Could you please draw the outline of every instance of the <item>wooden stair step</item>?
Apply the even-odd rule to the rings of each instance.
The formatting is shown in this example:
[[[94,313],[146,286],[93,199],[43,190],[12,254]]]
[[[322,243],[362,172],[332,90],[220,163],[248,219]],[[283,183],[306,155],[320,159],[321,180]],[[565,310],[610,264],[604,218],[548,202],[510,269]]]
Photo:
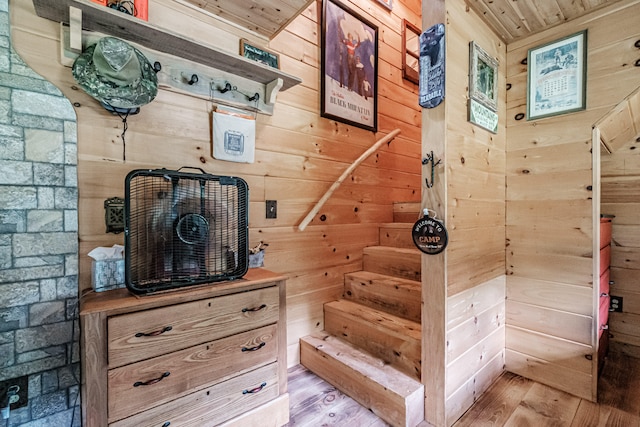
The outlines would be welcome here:
[[[382,246],[386,246],[404,248],[415,248],[411,231],[414,223],[401,223],[397,222],[380,224],[379,229],[379,244]]]
[[[414,202],[395,202],[393,205],[393,222],[404,222],[413,224],[418,220],[421,215],[422,210],[421,207],[421,202],[418,201]]]
[[[344,279],[344,299],[351,301],[407,319],[417,322],[421,322],[421,283],[417,281],[395,277],[367,271],[359,271],[345,274]]]
[[[357,346],[416,379],[421,379],[421,324],[369,307],[346,300],[340,300],[324,304],[324,317],[325,331]]]
[[[363,270],[417,281],[421,281],[421,252],[416,248],[398,248],[386,246],[371,246],[363,249]]]
[[[381,360],[370,355],[351,344],[324,332],[300,338],[301,364],[373,412],[392,426],[414,427],[424,419],[424,386],[418,381],[404,374]]]

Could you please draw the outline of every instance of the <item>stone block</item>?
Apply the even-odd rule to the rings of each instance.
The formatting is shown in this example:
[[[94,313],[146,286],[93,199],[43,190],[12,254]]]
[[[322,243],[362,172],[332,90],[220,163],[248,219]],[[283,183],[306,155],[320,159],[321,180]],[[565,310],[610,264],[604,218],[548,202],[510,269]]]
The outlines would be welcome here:
[[[28,314],[27,305],[20,305],[22,306],[7,307],[3,306],[0,310],[0,332],[4,334],[9,333],[11,334],[10,338],[12,343],[14,339],[13,331],[18,329],[28,327]],[[7,335],[2,335],[3,339],[7,339]],[[0,291],[3,287],[8,285],[0,285]]]
[[[2,368],[13,365],[15,362],[15,356],[14,352],[13,343],[8,343],[6,344],[0,344],[0,368]]]
[[[51,347],[52,346],[61,345],[71,341],[72,335],[72,322],[67,321],[54,324],[44,325],[22,329],[16,331],[16,349],[18,353]]]
[[[54,414],[58,415],[67,409],[67,392],[63,390],[41,395],[31,400],[31,411],[33,419],[40,419]],[[47,424],[50,425],[69,425],[70,420],[70,417],[65,417],[69,418],[66,422],[66,424]]]
[[[57,301],[45,302],[32,304],[29,308],[29,316],[30,326],[36,326],[61,322],[65,320],[65,305],[64,301],[59,300]]]
[[[78,192],[77,188],[55,188],[54,192],[55,194],[55,207],[58,209],[77,209],[78,203]]]
[[[41,82],[34,79],[25,78],[24,80],[17,83],[21,89],[28,89],[26,90],[14,90],[11,97],[14,113],[18,113],[31,114],[35,111],[47,114],[39,114],[43,116],[66,120],[76,121],[75,112],[70,102],[66,98],[59,96],[54,96],[46,94],[52,85],[47,82]],[[12,74],[12,80],[22,80],[17,76]],[[17,87],[13,84],[6,84],[11,87]],[[2,77],[0,75],[0,82],[4,83]],[[46,92],[44,93],[35,93],[37,92]]]
[[[40,129],[49,131],[62,132],[64,128],[62,120],[54,118],[34,115],[30,114],[19,114],[14,112],[13,117],[12,124],[20,127],[33,129]]]
[[[64,141],[67,143],[77,144],[77,123],[74,121],[64,121],[63,127],[64,131]]]
[[[33,180],[35,185],[42,186],[60,186],[64,185],[64,167],[62,164],[40,163],[33,163]]]
[[[73,165],[69,165],[64,167],[64,186],[67,187],[77,187],[78,182],[77,173],[77,166]]]
[[[38,302],[39,298],[39,284],[35,281],[27,281],[29,282],[8,283],[0,285],[0,307],[8,308],[11,307],[17,307]],[[1,317],[3,312],[0,312]]]
[[[13,244],[14,257],[23,257],[45,255],[65,254],[77,252],[78,248],[77,233],[53,232],[48,233],[22,233],[14,235]]]
[[[6,160],[22,160],[24,156],[24,149],[23,140],[18,138],[6,137],[0,137],[0,158]]]
[[[33,209],[37,207],[37,192],[35,187],[13,186],[0,186],[0,205],[5,209]]]
[[[59,210],[30,210],[27,214],[27,232],[56,232],[64,231],[63,226],[63,212]]]
[[[77,210],[64,210],[64,231],[69,232],[78,232],[78,215]],[[74,272],[69,274],[75,274]]]
[[[24,133],[25,143],[25,156],[26,160],[36,162],[45,162],[58,163],[62,164],[64,160],[64,150],[63,133],[53,131],[38,129],[25,129]]]
[[[23,135],[22,131],[22,127],[0,124],[0,136],[7,137],[18,138],[22,139]]]
[[[64,266],[60,264],[61,265],[48,265],[25,268],[16,268],[4,270],[0,270],[0,284],[5,283],[10,283],[20,281],[36,280],[54,277],[60,277],[64,275]]]
[[[29,185],[33,183],[32,163],[22,161],[4,160],[0,160],[0,168],[3,172],[0,176],[0,185]]]
[[[41,209],[53,209],[55,206],[55,197],[54,188],[44,187],[39,187],[37,192],[38,208]]]

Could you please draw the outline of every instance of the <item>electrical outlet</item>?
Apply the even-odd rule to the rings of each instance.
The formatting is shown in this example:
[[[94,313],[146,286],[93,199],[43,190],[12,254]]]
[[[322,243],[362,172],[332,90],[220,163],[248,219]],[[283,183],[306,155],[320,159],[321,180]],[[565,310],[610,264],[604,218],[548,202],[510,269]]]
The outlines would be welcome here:
[[[266,218],[269,219],[273,219],[277,218],[277,201],[275,200],[266,200]]]
[[[26,376],[16,378],[0,382],[0,403],[5,403],[7,398],[11,410],[26,406],[28,403],[28,377]]]
[[[609,311],[612,312],[622,312],[623,310],[623,297],[610,295],[610,302]]]

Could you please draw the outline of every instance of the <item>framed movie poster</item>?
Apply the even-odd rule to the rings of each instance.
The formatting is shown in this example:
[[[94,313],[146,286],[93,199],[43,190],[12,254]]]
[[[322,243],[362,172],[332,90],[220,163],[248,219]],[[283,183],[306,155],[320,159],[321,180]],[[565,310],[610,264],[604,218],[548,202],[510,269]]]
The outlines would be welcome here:
[[[321,43],[321,116],[376,132],[377,128],[377,84],[378,28],[335,0],[323,0]]]
[[[528,50],[527,120],[531,120],[566,113],[583,110],[586,108],[586,87],[587,31],[585,30],[556,41]]]

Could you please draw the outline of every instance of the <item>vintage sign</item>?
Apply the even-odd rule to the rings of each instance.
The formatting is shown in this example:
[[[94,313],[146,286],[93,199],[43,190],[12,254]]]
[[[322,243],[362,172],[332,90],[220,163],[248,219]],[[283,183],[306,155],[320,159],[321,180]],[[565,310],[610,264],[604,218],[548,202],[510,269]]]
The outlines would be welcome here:
[[[413,241],[417,248],[424,253],[431,255],[439,254],[446,248],[448,241],[448,234],[446,229],[442,222],[434,218],[431,218],[425,215],[425,216],[416,222],[412,228],[412,235]]]
[[[436,24],[423,32],[420,36],[419,77],[419,105],[425,108],[433,108],[440,104],[444,98],[445,92],[445,28],[443,24]]]
[[[473,99],[469,99],[469,104],[468,119],[470,122],[488,130],[493,133],[497,133],[498,129],[498,114]]]

